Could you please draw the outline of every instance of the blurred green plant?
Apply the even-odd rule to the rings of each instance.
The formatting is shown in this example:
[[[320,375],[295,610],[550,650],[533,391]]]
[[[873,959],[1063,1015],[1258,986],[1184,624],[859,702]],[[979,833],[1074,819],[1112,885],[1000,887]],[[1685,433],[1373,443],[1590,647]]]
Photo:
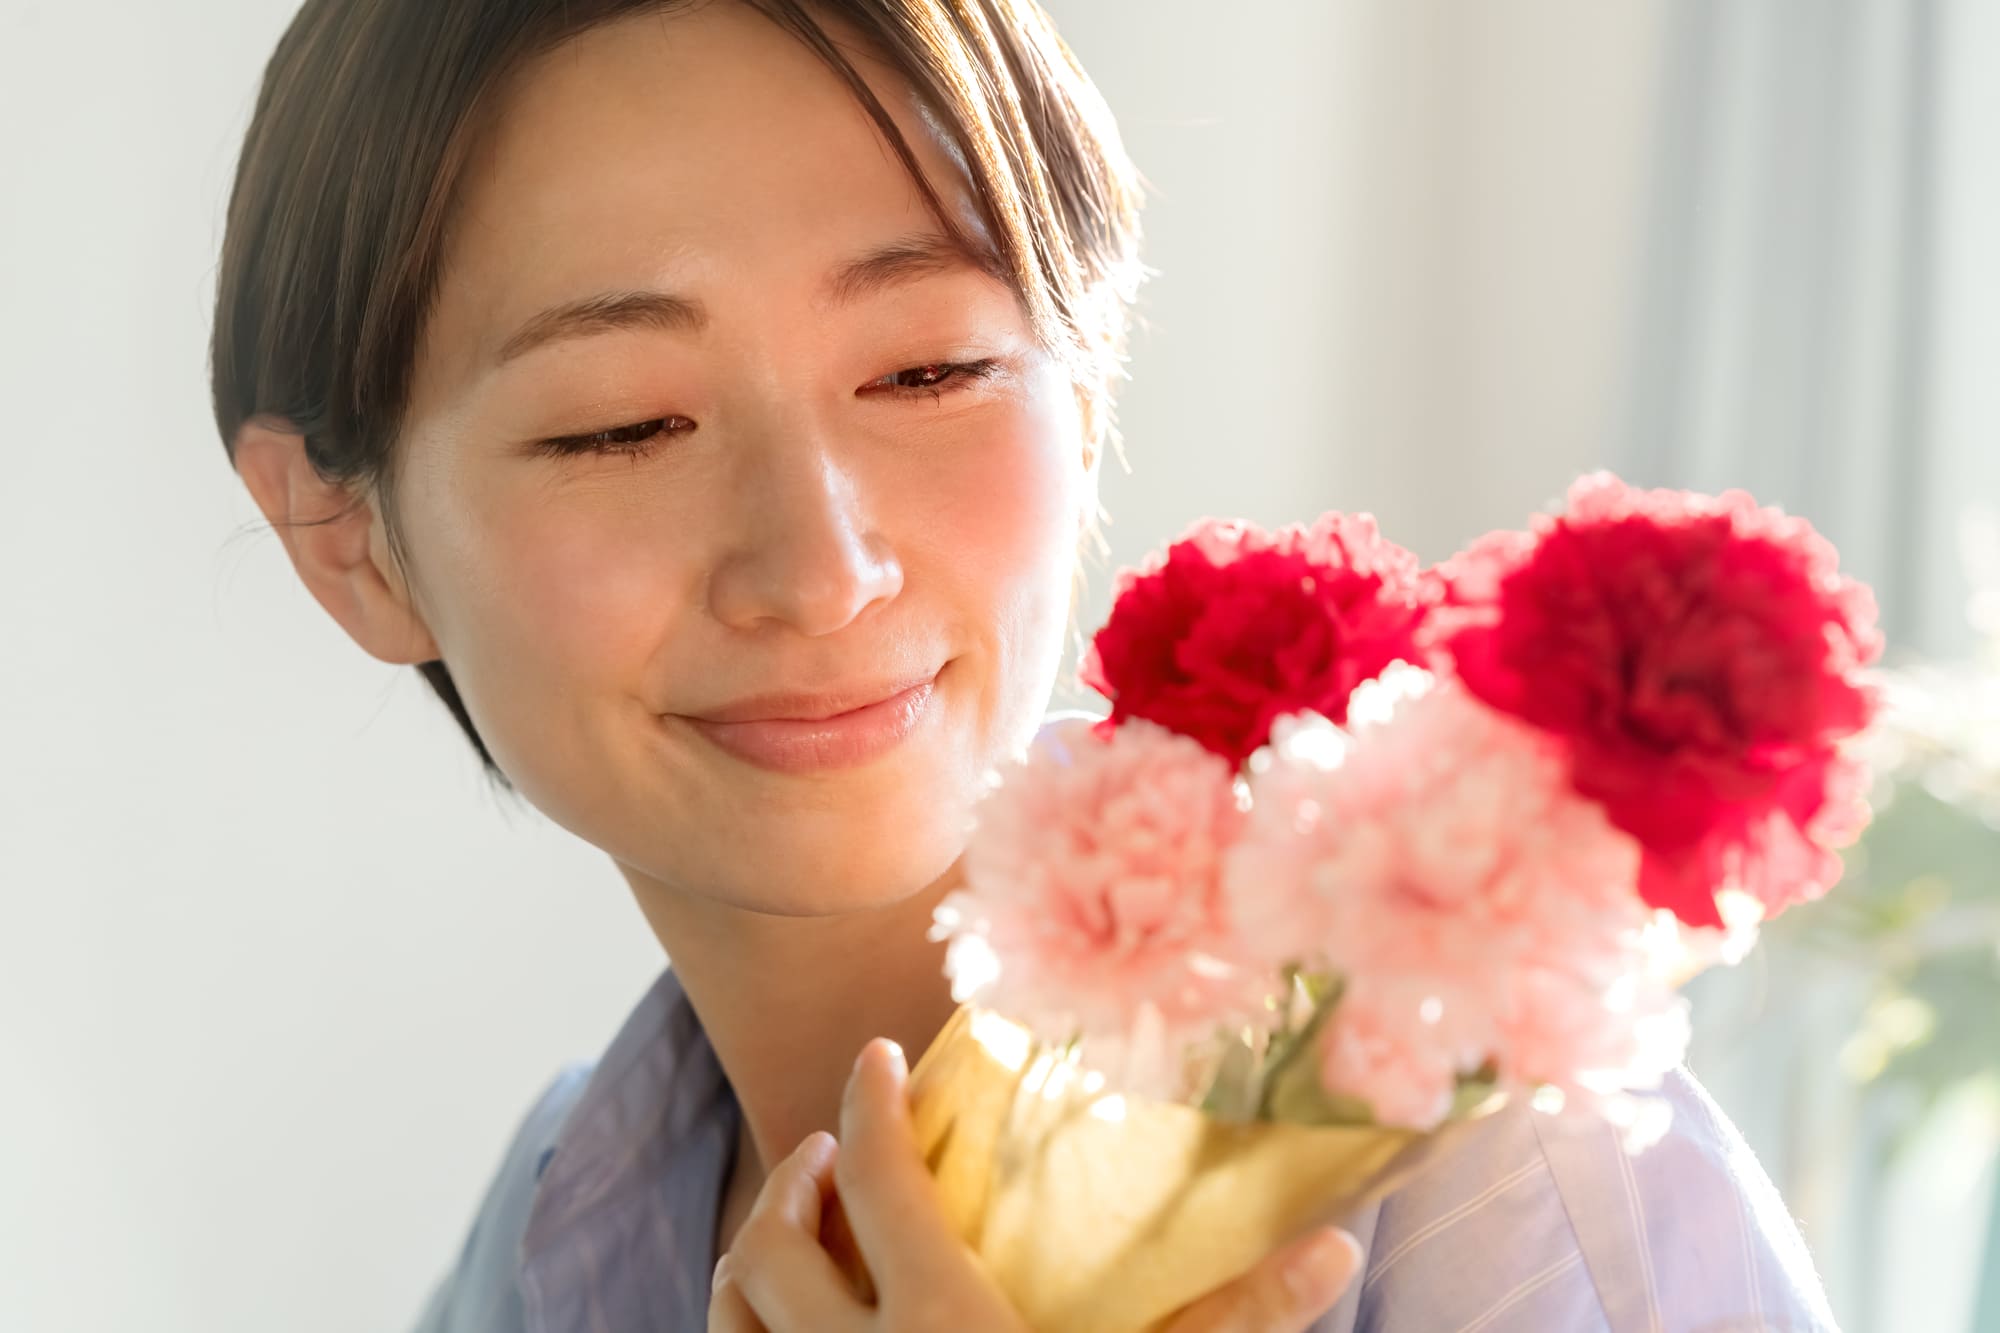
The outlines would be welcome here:
[[[1846,872],[1837,890],[1811,908],[1779,917],[1764,931],[1768,944],[1834,956],[1871,977],[1871,994],[1841,1055],[1842,1066],[1857,1082],[1904,1089],[1920,1117],[1968,1081],[1987,1080],[2000,1088],[2000,640],[1989,656],[1963,665],[1908,667],[1884,672],[1885,708],[1865,746],[1877,776],[1872,823],[1848,854]]]
[[[1877,1179],[1917,1139],[1944,1101],[1974,1086],[2000,1105],[2000,582],[1989,569],[1985,590],[1974,599],[1972,620],[1986,640],[1981,651],[1966,663],[1907,665],[1880,673],[1885,693],[1883,713],[1863,744],[1876,779],[1873,820],[1847,854],[1843,880],[1824,900],[1771,921],[1761,933],[1768,948],[1819,958],[1862,980],[1865,997],[1840,1051],[1840,1065],[1862,1098],[1894,1109],[1892,1130],[1875,1167]],[[2000,1179],[1995,1182],[1971,1323],[1976,1333],[2000,1333]]]

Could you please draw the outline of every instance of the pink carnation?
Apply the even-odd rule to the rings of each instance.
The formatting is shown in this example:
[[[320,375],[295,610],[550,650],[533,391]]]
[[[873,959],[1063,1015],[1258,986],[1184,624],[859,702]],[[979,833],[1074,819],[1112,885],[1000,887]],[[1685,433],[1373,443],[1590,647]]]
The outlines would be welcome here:
[[[1473,700],[1459,684],[1405,667],[1356,693],[1347,733],[1292,727],[1274,749],[1270,767],[1250,779],[1255,804],[1244,837],[1228,858],[1224,879],[1250,956],[1332,967],[1344,976],[1363,1009],[1328,1029],[1325,1067],[1331,1091],[1386,1101],[1388,1119],[1418,1106],[1412,1070],[1468,1072],[1492,1058],[1506,1084],[1587,1087],[1608,1061],[1640,1083],[1651,1077],[1657,1046],[1618,1040],[1677,1000],[1663,987],[1638,993],[1630,979],[1654,971],[1644,931],[1650,914],[1634,892],[1641,850],[1571,785],[1561,743]],[[1393,1019],[1381,1009],[1392,994],[1422,1020]]]
[[[939,906],[934,937],[951,939],[946,968],[960,1001],[975,999],[1054,1042],[1080,1034],[1103,1050],[1146,1031],[1167,1044],[1199,1039],[1259,1013],[1267,980],[1233,964],[1238,951],[1219,877],[1221,857],[1242,828],[1230,765],[1197,742],[1138,719],[1105,734],[1086,718],[1048,725],[1027,757],[1003,770],[1001,784],[980,806],[963,862],[965,884]]]
[[[1476,1023],[1445,1027],[1443,1003],[1428,1005],[1423,989],[1406,985],[1371,986],[1367,981],[1350,985],[1329,1017],[1319,1048],[1321,1082],[1329,1091],[1367,1101],[1378,1122],[1428,1130],[1440,1123],[1450,1110],[1459,1072],[1480,1064],[1483,1025]],[[1465,1017],[1473,1010],[1453,1006],[1454,1017]]]
[[[1600,978],[1551,964],[1522,970],[1508,989],[1507,1004],[1495,1015],[1497,1064],[1513,1087],[1555,1086],[1569,1099],[1586,1101],[1633,1088],[1652,1087],[1684,1057],[1689,1035],[1687,1008],[1657,970],[1641,965],[1607,987]]]

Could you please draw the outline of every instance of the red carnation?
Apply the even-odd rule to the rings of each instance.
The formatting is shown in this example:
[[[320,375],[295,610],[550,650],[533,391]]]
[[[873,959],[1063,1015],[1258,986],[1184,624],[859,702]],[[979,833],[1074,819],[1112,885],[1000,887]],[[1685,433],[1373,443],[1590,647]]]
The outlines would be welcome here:
[[[1645,848],[1641,896],[1693,926],[1720,925],[1716,891],[1737,886],[1760,898],[1769,914],[1824,891],[1841,873],[1835,851],[1865,819],[1859,771],[1838,745],[1870,721],[1876,697],[1860,671],[1882,651],[1869,588],[1838,574],[1836,551],[1809,524],[1733,491],[1716,498],[1677,491],[1638,491],[1601,472],[1576,482],[1563,515],[1538,521],[1534,534],[1500,533],[1483,540],[1445,566],[1448,606],[1438,625],[1466,685],[1485,702],[1569,741],[1575,783]]]
[[[1341,723],[1353,689],[1399,659],[1419,664],[1418,638],[1435,598],[1435,581],[1421,574],[1416,556],[1382,538],[1372,517],[1329,513],[1309,527],[1289,527],[1269,535],[1239,521],[1205,520],[1140,570],[1123,572],[1110,619],[1096,635],[1079,677],[1114,704],[1109,726],[1137,716],[1186,735],[1237,765],[1267,741],[1273,721],[1285,714],[1309,709]]]

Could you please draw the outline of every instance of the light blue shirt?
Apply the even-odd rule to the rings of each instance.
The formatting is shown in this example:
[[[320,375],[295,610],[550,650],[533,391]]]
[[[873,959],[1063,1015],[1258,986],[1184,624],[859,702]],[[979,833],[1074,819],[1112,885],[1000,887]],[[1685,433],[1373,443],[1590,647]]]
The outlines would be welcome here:
[[[1367,1249],[1367,1272],[1312,1333],[1798,1333],[1836,1330],[1800,1233],[1740,1135],[1684,1069],[1666,1083],[1674,1120],[1665,1140],[1630,1158],[1607,1126],[1579,1117],[1551,1118],[1518,1106],[1494,1114],[1384,1202],[1348,1223]],[[638,1004],[600,1060],[565,1067],[525,1116],[483,1201],[460,1253],[431,1296],[415,1333],[699,1333],[704,1330],[721,1190],[731,1163],[740,1111],[679,981],[669,967]]]

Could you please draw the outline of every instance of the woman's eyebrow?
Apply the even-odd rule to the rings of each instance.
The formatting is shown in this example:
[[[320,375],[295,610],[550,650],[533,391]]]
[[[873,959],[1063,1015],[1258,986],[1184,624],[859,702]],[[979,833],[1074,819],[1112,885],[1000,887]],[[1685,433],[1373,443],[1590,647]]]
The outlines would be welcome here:
[[[500,348],[495,361],[501,365],[545,344],[601,332],[642,328],[698,334],[707,323],[707,314],[699,302],[658,291],[635,290],[601,293],[550,307],[525,322]]]
[[[553,306],[531,317],[501,345],[495,360],[503,365],[533,349],[552,342],[609,331],[647,329],[698,335],[707,325],[710,315],[700,301],[659,290],[608,291]],[[822,282],[821,304],[835,308],[926,277],[968,267],[1011,289],[1007,268],[996,252],[976,242],[964,246],[940,232],[921,232],[902,237],[834,267]]]
[[[831,271],[824,282],[824,300],[831,305],[849,304],[862,297],[924,276],[970,267],[1004,286],[1010,286],[1010,274],[998,254],[978,241],[962,244],[941,232],[931,231],[912,234],[867,252]]]

